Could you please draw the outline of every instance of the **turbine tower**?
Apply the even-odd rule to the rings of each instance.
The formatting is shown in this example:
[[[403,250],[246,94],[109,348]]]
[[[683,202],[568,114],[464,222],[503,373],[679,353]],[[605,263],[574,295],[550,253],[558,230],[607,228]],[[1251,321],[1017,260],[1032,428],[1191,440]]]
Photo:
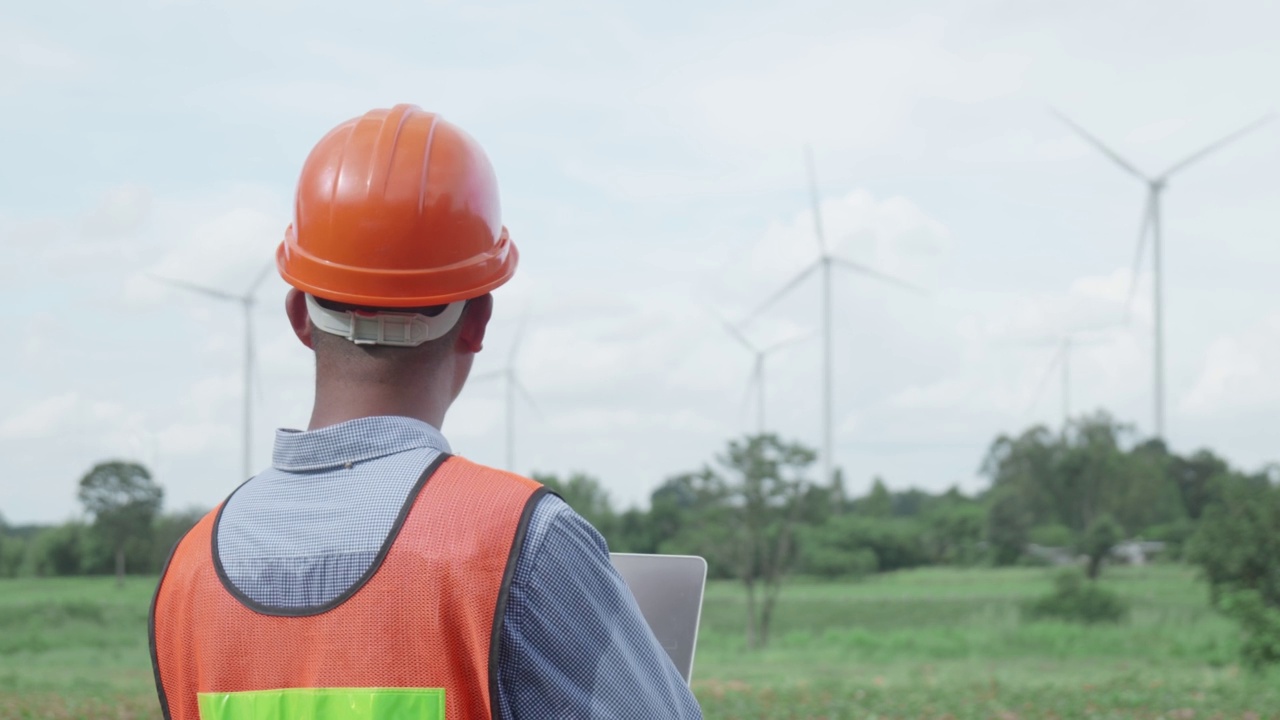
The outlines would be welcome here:
[[[765,400],[766,389],[765,376],[765,362],[768,356],[773,353],[806,338],[808,333],[792,336],[762,347],[751,342],[737,327],[722,319],[722,323],[731,336],[753,355],[753,368],[748,381],[748,398],[754,390],[757,403],[757,435],[763,435],[766,429]]]
[[[181,280],[151,275],[154,280],[182,289],[225,301],[239,304],[243,309],[244,329],[243,406],[242,475],[246,480],[251,476],[252,418],[251,390],[254,364],[254,352],[252,318],[252,311],[256,303],[255,294],[274,266],[273,262],[264,267],[243,295],[238,295]]]
[[[1165,438],[1164,367],[1164,329],[1161,196],[1171,176],[1222,148],[1271,120],[1273,116],[1269,114],[1250,124],[1206,146],[1155,176],[1147,175],[1062,113],[1054,110],[1059,119],[1118,166],[1144,183],[1148,190],[1143,212],[1131,278],[1129,297],[1130,305],[1136,287],[1138,270],[1142,260],[1146,238],[1150,233],[1152,240],[1154,331],[1154,412],[1155,436],[1160,439]]]
[[[522,320],[508,354],[505,367],[476,376],[474,380],[478,382],[499,378],[504,379],[505,410],[506,469],[515,473],[515,397],[518,392],[535,412],[542,414],[532,396],[517,374],[516,365],[517,354],[521,345],[526,321]]]
[[[1084,333],[1080,331],[1071,331],[1063,334],[1062,338],[1039,344],[1056,346],[1056,350],[1045,370],[1045,374],[1026,412],[1030,413],[1035,407],[1047,387],[1056,368],[1061,370],[1061,382],[1063,425],[1065,431],[1070,419],[1071,409],[1070,373],[1071,355],[1074,349],[1083,345],[1098,345],[1106,342],[1105,338],[1093,337],[1081,337]]]
[[[923,290],[906,282],[879,272],[871,268],[832,254],[825,241],[813,156],[810,148],[806,145],[805,154],[811,202],[814,218],[816,239],[819,251],[818,258],[795,275],[792,279],[749,314],[747,320],[753,319],[778,300],[800,284],[816,271],[821,269],[822,283],[823,386],[823,484],[832,482],[833,455],[832,300],[832,267],[838,266],[846,270],[922,294]]]

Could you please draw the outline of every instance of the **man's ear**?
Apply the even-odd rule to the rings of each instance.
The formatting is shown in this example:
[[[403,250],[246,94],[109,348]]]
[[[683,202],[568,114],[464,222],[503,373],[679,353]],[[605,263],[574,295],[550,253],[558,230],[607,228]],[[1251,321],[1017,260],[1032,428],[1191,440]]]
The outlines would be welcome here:
[[[457,346],[460,350],[474,354],[481,351],[488,323],[492,315],[492,294],[486,294],[468,301],[460,321],[461,327],[458,336]]]
[[[286,312],[296,336],[306,347],[314,349],[312,334],[312,329],[307,308],[305,295],[296,289],[291,289],[286,296],[285,301]]]

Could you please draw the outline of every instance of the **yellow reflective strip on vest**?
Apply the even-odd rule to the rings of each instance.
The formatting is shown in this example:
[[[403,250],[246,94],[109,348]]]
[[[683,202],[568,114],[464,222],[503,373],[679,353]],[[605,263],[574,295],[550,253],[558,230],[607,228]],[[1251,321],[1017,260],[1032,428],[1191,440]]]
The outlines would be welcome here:
[[[222,693],[198,693],[199,720],[445,720],[445,690],[441,688],[292,688],[286,689]]]

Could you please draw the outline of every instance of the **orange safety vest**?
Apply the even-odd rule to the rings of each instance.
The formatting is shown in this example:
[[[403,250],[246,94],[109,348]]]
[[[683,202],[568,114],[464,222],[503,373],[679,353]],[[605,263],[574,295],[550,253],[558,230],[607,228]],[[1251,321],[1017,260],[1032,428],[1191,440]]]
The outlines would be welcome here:
[[[177,545],[161,577],[150,611],[151,654],[164,717],[170,720],[387,720],[394,718],[466,720],[496,717],[496,651],[509,585],[531,511],[546,490],[532,480],[443,454],[421,477],[371,568],[349,591],[325,606],[294,611],[258,605],[230,584],[216,556],[216,536],[221,507],[206,515]]]

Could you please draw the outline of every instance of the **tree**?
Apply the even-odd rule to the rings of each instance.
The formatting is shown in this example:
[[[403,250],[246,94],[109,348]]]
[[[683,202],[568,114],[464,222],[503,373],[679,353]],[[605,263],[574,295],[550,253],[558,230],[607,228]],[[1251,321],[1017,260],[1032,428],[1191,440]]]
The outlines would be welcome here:
[[[925,531],[924,545],[933,563],[957,565],[971,564],[977,557],[979,544],[982,539],[987,519],[985,510],[975,502],[966,499],[961,501],[946,500],[943,504],[936,505],[924,514]]]
[[[1215,498],[1204,508],[1198,528],[1188,547],[1188,558],[1200,566],[1211,587],[1213,601],[1240,624],[1243,637],[1241,652],[1246,665],[1257,668],[1280,661],[1280,487],[1273,484],[1272,472],[1268,469],[1252,477],[1233,474],[1218,477],[1210,491]]]
[[[1190,541],[1187,554],[1191,561],[1200,566],[1213,591],[1215,602],[1224,592],[1242,590],[1258,592],[1263,603],[1272,608],[1280,608],[1280,487],[1275,487],[1263,476],[1246,476],[1232,474],[1218,478],[1213,493],[1219,497],[1206,506],[1195,534]]]
[[[1174,455],[1169,458],[1168,472],[1177,487],[1188,517],[1197,521],[1213,498],[1213,492],[1217,478],[1230,474],[1230,468],[1227,462],[1207,449],[1203,449],[1186,458]]]
[[[590,523],[613,544],[617,517],[612,506],[607,492],[594,477],[581,473],[574,473],[565,481],[554,475],[542,475],[535,473],[533,478],[561,497],[570,507]]]
[[[992,502],[987,513],[986,538],[991,549],[994,562],[998,565],[1010,565],[1016,563],[1022,556],[1028,543],[1032,519],[1030,512],[1026,508],[1023,500],[1015,491],[1004,489],[993,494]]]
[[[1103,562],[1108,557],[1115,546],[1122,538],[1122,529],[1110,515],[1103,515],[1093,522],[1085,532],[1081,545],[1080,550],[1088,559],[1086,574],[1089,580],[1096,580],[1100,574]]]
[[[857,501],[855,506],[857,514],[869,517],[886,518],[893,514],[893,498],[881,478],[875,477],[871,490],[866,497]]]
[[[726,452],[716,460],[718,465],[668,481],[668,494],[687,500],[680,532],[674,540],[680,547],[705,554],[710,565],[724,568],[744,585],[747,606],[746,643],[749,649],[767,645],[772,616],[783,580],[794,565],[798,555],[795,538],[798,523],[820,503],[804,473],[817,457],[814,451],[799,444],[788,443],[769,433],[731,442]]]
[[[78,496],[85,509],[94,519],[93,529],[107,546],[113,549],[115,554],[117,583],[122,585],[125,571],[125,550],[130,541],[150,540],[153,521],[161,506],[164,490],[154,483],[146,468],[136,463],[113,461],[98,464],[80,480]]]
[[[1168,456],[1159,442],[1148,442],[1128,450],[1126,444],[1135,432],[1131,426],[1118,422],[1103,411],[1075,420],[1060,435],[1041,427],[1032,428],[1016,438],[1002,436],[993,443],[981,469],[992,480],[992,489],[1017,495],[1033,526],[1052,524],[1064,526],[1077,535],[1082,534],[1102,515],[1110,515],[1128,533],[1153,525],[1174,522],[1186,516],[1179,490],[1167,472]]]

